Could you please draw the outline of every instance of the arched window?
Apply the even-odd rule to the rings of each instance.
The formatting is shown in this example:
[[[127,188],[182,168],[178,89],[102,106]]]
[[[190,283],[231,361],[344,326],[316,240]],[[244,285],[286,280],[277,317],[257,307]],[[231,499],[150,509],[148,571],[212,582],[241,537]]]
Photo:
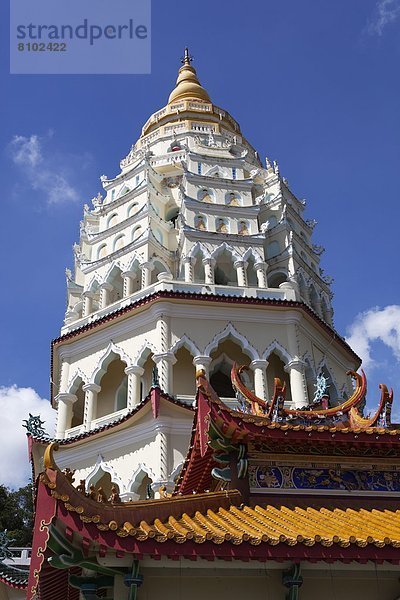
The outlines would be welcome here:
[[[212,387],[221,398],[235,398],[235,393],[231,381],[231,371],[234,361],[239,365],[250,365],[251,359],[233,339],[226,339],[220,343],[216,349],[211,354],[212,361],[210,365],[210,382]],[[253,383],[251,379],[247,383],[253,388]]]
[[[118,214],[115,212],[110,215],[109,216],[107,220],[107,228],[110,228],[114,226],[118,223]]]
[[[145,500],[154,497],[154,495],[151,488],[152,480],[146,472],[142,468],[136,476],[133,482],[130,487],[130,491],[133,495],[133,500]]]
[[[109,300],[108,303],[111,304],[123,298],[123,280],[121,270],[116,266],[114,266],[107,278],[107,282],[112,286],[112,290],[110,291],[108,296]]]
[[[115,239],[114,246],[114,252],[124,247],[125,243],[125,236],[126,235],[122,234]]]
[[[276,256],[280,254],[280,246],[278,241],[271,241],[267,246],[267,258],[271,258]]]
[[[153,269],[151,272],[151,285],[158,282],[158,275],[165,272],[169,273],[170,271],[160,260],[156,259],[153,262]]]
[[[131,272],[132,276],[129,288],[130,294],[133,294],[141,289],[142,275],[140,266],[137,260],[135,260],[128,270]]]
[[[128,380],[128,377],[124,377],[120,385],[117,389],[115,397],[115,411],[121,410],[127,407]]]
[[[90,486],[94,486],[97,492],[101,489],[107,498],[110,498],[111,494],[111,487],[115,486],[117,492],[119,493],[119,487],[116,483],[112,481],[111,474],[105,471],[100,467],[95,474],[86,481],[86,487],[89,492]]]
[[[191,398],[193,399],[196,392],[195,368],[193,364],[193,357],[186,347],[182,346],[177,351],[175,355],[176,361],[173,367],[173,381],[174,395],[183,398]]]
[[[85,397],[85,393],[83,390],[84,382],[79,376],[75,381],[70,391],[70,393],[74,394],[78,399],[73,403],[72,407],[72,411],[71,428],[77,427],[83,424],[84,420]]]
[[[203,256],[201,253],[197,253],[195,257],[195,261],[193,269],[193,274],[194,282],[197,283],[204,283],[205,281],[205,269],[203,263]]]
[[[136,202],[131,205],[130,206],[128,210],[128,218],[134,216],[138,211],[139,210],[139,206],[137,202]]]
[[[287,281],[287,277],[286,273],[282,272],[275,272],[268,276],[268,287],[273,288],[277,288],[283,283]]]
[[[100,307],[100,290],[99,283],[95,279],[91,284],[88,290],[92,295],[92,300],[91,305],[92,307],[91,312],[93,312],[97,311]]]
[[[141,226],[139,225],[135,227],[132,232],[132,241],[134,241],[138,239],[142,235],[143,231]]]
[[[220,285],[230,285],[237,286],[237,276],[236,271],[234,267],[234,262],[231,253],[225,249],[216,257],[216,264],[214,268],[214,278],[215,284]]]
[[[251,255],[247,261],[246,273],[247,277],[247,283],[249,287],[258,287],[258,282],[257,273],[255,267],[255,261],[253,256]]]
[[[97,259],[99,260],[107,256],[107,245],[105,244],[103,244],[99,246],[97,253]]]
[[[99,384],[101,389],[97,397],[97,413],[96,417],[100,418],[126,407],[127,380],[127,376],[124,371],[127,365],[121,359],[118,355],[112,354],[107,360],[107,364],[106,371],[101,378]]]
[[[282,360],[277,353],[273,352],[267,357],[268,362],[267,373],[267,385],[271,398],[273,393],[274,387],[274,378],[279,378],[282,383],[286,381],[286,400],[291,402],[291,394],[289,374],[284,370],[285,364]]]

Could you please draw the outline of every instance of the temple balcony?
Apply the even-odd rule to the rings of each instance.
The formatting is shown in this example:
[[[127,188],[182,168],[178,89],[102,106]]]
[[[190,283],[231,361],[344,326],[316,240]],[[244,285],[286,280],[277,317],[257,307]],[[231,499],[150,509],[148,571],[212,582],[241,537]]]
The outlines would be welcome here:
[[[2,561],[4,565],[8,565],[14,567],[26,567],[30,565],[31,553],[31,548],[25,547],[11,547],[7,549],[12,553],[12,558],[7,558]]]
[[[278,300],[295,300],[295,291],[291,288],[286,289],[270,288],[243,287],[228,285],[227,286],[221,285],[198,283],[188,283],[184,281],[169,279],[171,276],[166,273],[162,273],[158,276],[161,280],[151,285],[141,289],[128,297],[123,298],[113,303],[86,316],[67,323],[61,328],[61,335],[65,334],[89,324],[94,323],[110,313],[127,307],[137,302],[146,297],[161,291],[201,294],[205,296],[210,295],[221,295],[245,298],[273,299]]]
[[[91,421],[90,430],[93,430],[109,425],[115,421],[119,421],[123,417],[129,412],[129,408],[123,408],[123,409],[116,411],[98,418]],[[84,433],[85,429],[83,424],[70,428],[65,431],[65,438],[72,438],[83,433]]]

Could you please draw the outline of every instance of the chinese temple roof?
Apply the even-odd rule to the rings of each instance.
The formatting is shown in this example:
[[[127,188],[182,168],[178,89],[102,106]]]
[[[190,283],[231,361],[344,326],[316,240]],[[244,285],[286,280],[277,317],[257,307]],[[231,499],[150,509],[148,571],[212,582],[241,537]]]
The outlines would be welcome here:
[[[11,565],[5,565],[4,563],[0,563],[0,582],[12,588],[22,590],[26,589],[28,581],[29,571],[21,569],[15,568]]]
[[[93,523],[99,531],[108,531],[120,538],[132,538],[139,542],[150,540],[159,543],[171,541],[181,544],[188,541],[201,544],[207,541],[219,545],[225,542],[235,545],[246,543],[252,545],[267,544],[273,546],[279,544],[312,546],[317,543],[328,548],[334,544],[344,548],[354,545],[362,548],[370,544],[380,548],[385,546],[400,547],[400,511],[392,508],[366,508],[307,506],[307,502],[289,502],[275,505],[269,502],[262,505],[248,506],[243,504],[239,491],[227,491],[111,505],[93,501],[74,489],[63,473],[48,469],[42,479],[43,483],[66,511],[74,514],[85,523]],[[62,518],[63,511],[56,515]]]
[[[385,560],[398,564],[400,560],[398,549],[400,545],[400,511],[393,508],[393,502],[381,499],[303,500],[271,501],[243,504],[241,494],[236,490],[215,492],[111,505],[95,501],[76,490],[66,475],[59,471],[48,451],[45,461],[48,466],[40,481],[38,491],[37,518],[47,525],[35,533],[33,556],[36,557],[35,544],[42,544],[48,534],[50,540],[44,557],[51,558],[55,540],[65,539],[65,544],[82,544],[82,549],[73,551],[70,559],[60,557],[69,567],[82,566],[79,561],[95,560],[96,555],[103,556],[110,552],[120,557],[130,553],[137,558],[147,556],[156,559],[162,556],[173,557],[237,560],[305,560],[348,561]],[[49,561],[55,567],[59,559],[54,558]]]
[[[58,578],[66,577],[66,570],[104,568],[96,559],[111,553],[118,558],[129,554],[140,560],[144,555],[156,560],[162,557],[216,560],[337,561],[367,561],[400,563],[400,511],[393,506],[393,493],[397,498],[398,478],[385,480],[385,474],[391,477],[391,472],[382,472],[384,483],[382,495],[373,488],[338,488],[338,495],[302,493],[290,496],[283,488],[276,493],[249,493],[248,457],[269,458],[284,452],[312,456],[312,463],[326,460],[326,454],[333,456],[338,450],[356,465],[364,461],[395,465],[399,454],[400,432],[389,420],[393,395],[382,385],[379,407],[372,417],[362,416],[367,383],[364,374],[350,373],[355,380],[354,394],[336,407],[317,406],[295,411],[284,409],[284,386],[276,378],[273,398],[267,402],[258,399],[244,386],[241,376],[243,369],[234,365],[232,372],[232,382],[238,391],[241,410],[232,410],[221,401],[201,371],[197,375],[197,405],[189,453],[172,496],[161,486],[159,499],[122,503],[115,487],[108,499],[100,489],[85,493],[85,486],[74,487],[72,470],[60,471],[53,456],[59,445],[53,442],[46,449],[43,460],[45,469],[38,481],[34,538],[28,589],[32,600],[38,588],[42,600],[53,600]],[[154,412],[162,392],[153,387],[151,400]],[[339,476],[332,468],[330,478]],[[225,472],[233,476],[220,477]]]
[[[251,444],[262,453],[346,456],[398,456],[400,439],[400,429],[391,423],[390,417],[393,395],[381,384],[381,397],[376,412],[368,418],[363,416],[362,408],[365,398],[367,385],[365,375],[349,372],[356,384],[352,396],[335,407],[325,408],[319,406],[298,410],[284,409],[285,387],[276,378],[274,393],[270,403],[257,398],[242,382],[240,376],[244,368],[234,365],[232,372],[232,383],[242,404],[242,410],[229,408],[221,401],[207,380],[203,372],[198,373],[197,379],[198,389],[195,420],[190,447],[176,486],[176,493],[202,492],[213,487],[213,470],[217,465],[220,455],[224,455],[236,445]]]

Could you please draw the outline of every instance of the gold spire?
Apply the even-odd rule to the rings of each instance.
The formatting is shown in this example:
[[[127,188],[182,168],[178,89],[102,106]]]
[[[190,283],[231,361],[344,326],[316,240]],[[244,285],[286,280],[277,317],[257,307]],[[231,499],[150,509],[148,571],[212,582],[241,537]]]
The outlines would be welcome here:
[[[187,46],[185,49],[184,56],[181,60],[182,66],[179,70],[178,76],[175,89],[171,93],[169,97],[168,104],[181,100],[191,98],[203,100],[207,102],[211,102],[210,98],[206,90],[201,85],[197,77],[196,70],[190,65],[193,59],[189,54]]]

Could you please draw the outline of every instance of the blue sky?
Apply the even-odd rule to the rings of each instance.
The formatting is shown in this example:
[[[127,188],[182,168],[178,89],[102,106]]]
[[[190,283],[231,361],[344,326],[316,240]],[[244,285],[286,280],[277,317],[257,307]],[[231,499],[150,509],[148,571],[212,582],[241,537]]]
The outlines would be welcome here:
[[[119,161],[127,153],[149,115],[164,104],[174,83],[184,45],[189,45],[201,81],[217,105],[224,107],[241,123],[242,130],[261,155],[278,160],[282,172],[299,198],[307,198],[307,217],[318,220],[313,241],[327,247],[321,264],[334,279],[335,324],[341,334],[348,333],[367,359],[370,383],[369,402],[374,405],[379,395],[377,384],[382,380],[400,392],[400,311],[398,267],[399,173],[399,118],[400,0],[263,0],[187,3],[152,0],[152,75],[124,76],[9,76],[7,14],[4,2],[0,22],[2,51],[0,55],[2,96],[0,154],[2,178],[1,261],[3,291],[0,297],[2,318],[0,386],[4,386],[3,405],[9,410],[9,387],[32,388],[40,398],[48,397],[50,339],[58,335],[65,308],[65,267],[72,266],[72,245],[78,238],[82,206],[100,191],[99,175],[116,175]],[[25,417],[20,406],[15,416],[18,421]]]

